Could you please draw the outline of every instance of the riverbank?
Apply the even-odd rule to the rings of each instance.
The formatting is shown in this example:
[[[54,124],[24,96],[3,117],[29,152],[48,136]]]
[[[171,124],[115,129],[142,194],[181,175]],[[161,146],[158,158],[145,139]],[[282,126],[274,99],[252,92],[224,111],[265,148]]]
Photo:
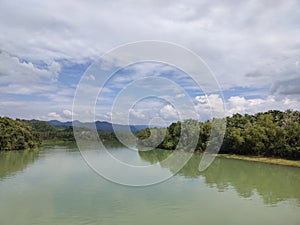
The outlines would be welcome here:
[[[230,159],[243,160],[248,161],[265,163],[279,165],[287,166],[296,167],[300,168],[300,160],[292,160],[277,158],[272,158],[256,156],[246,156],[242,155],[226,154],[218,154],[217,157],[227,158]]]

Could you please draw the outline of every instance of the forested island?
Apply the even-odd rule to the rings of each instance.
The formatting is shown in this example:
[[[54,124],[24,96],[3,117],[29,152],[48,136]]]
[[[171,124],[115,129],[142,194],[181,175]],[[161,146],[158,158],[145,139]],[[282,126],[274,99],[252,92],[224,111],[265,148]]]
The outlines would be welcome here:
[[[244,114],[246,115],[236,114],[226,118],[226,122],[227,126],[222,146],[219,153],[224,154],[231,154],[253,156],[273,157],[289,159],[300,159],[300,112],[289,110],[283,112],[275,110],[270,111],[253,115]],[[0,150],[13,150],[30,149],[35,148],[45,141],[75,141],[72,126],[68,126],[52,125],[45,121],[33,120],[22,120],[18,119],[14,120],[7,117],[0,117]],[[197,129],[188,132],[197,132],[198,138],[195,151],[204,151],[210,140],[209,139],[211,133],[212,121],[201,122],[194,120],[188,120],[174,123],[166,128],[147,128],[140,131],[134,131],[139,140],[139,144],[143,146],[151,146],[155,145],[158,148],[170,150],[174,150],[178,145],[181,135],[182,126],[186,124],[192,124]],[[98,131],[100,137],[103,142],[118,142],[116,135],[112,132]],[[189,151],[189,140],[187,137],[180,147]],[[88,132],[83,133],[88,134]]]

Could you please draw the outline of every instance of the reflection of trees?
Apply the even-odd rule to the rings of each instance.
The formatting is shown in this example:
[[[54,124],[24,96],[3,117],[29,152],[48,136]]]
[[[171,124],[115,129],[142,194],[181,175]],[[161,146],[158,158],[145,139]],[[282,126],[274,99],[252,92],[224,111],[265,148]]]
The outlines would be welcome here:
[[[150,162],[152,164],[156,164],[154,163],[160,162],[167,158],[172,152],[170,151],[163,150],[157,149],[153,149],[148,151],[143,151],[143,150],[138,152],[140,157],[145,161]]]
[[[202,156],[195,154],[183,168],[177,174],[190,178],[205,177],[206,184],[210,187],[215,187],[220,191],[226,190],[228,188],[233,187],[238,192],[240,196],[247,198],[252,196],[256,192],[260,195],[266,204],[275,204],[281,201],[289,199],[296,199],[300,204],[300,169],[291,167],[272,165],[261,163],[251,162],[239,160],[219,158],[216,158],[212,165],[205,172],[199,172],[198,167]],[[141,158],[151,163],[156,163],[167,157],[171,152],[163,150],[153,150],[145,152],[139,152]],[[172,171],[172,166],[167,167]],[[168,166],[164,164],[163,167]]]
[[[214,164],[205,171],[204,175],[208,184],[227,185],[232,185],[242,197],[250,197],[255,190],[263,199],[266,204],[274,204],[280,201],[295,197],[300,203],[300,193],[299,189],[300,185],[300,170],[296,168],[287,167],[251,162],[247,162],[239,160],[227,159],[222,159],[218,158]]]
[[[17,172],[20,171],[24,170],[28,165],[32,163],[37,159],[38,155],[38,151],[30,150],[24,150],[22,151],[14,151],[0,152],[0,180]]]

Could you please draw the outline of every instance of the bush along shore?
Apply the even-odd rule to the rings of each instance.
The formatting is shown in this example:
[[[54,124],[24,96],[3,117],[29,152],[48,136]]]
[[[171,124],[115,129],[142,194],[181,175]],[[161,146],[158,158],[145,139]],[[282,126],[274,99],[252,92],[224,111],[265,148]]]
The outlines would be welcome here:
[[[219,154],[230,154],[248,156],[257,156],[271,158],[279,158],[296,160],[300,160],[300,112],[289,110],[283,112],[275,110],[270,111],[253,115],[247,115],[236,114],[226,118],[227,127]],[[196,131],[198,139],[194,151],[204,151],[209,142],[209,138],[211,133],[212,121],[201,122],[194,120],[186,120],[182,122],[173,123],[166,128],[148,128],[138,132],[139,144],[144,147],[158,146],[157,148],[172,150],[179,147],[188,149],[191,142],[187,136],[195,137]],[[191,129],[182,131],[182,126],[187,127],[191,127]],[[213,122],[218,122],[215,118]],[[164,134],[163,141],[161,139]]]

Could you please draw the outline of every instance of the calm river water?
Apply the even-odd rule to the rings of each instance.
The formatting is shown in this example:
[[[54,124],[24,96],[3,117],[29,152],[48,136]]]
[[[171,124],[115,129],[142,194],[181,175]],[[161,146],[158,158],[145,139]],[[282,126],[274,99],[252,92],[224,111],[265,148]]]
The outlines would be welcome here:
[[[243,225],[270,225],[300,225],[300,169],[296,168],[220,158],[216,158],[212,165],[204,172],[198,172],[198,166],[202,155],[194,155],[182,170],[166,181],[155,185],[144,187],[131,187],[115,184],[103,178],[91,170],[75,146],[47,146],[38,151],[0,152],[0,225],[50,225],[92,225],[96,224],[107,225],[141,225],[158,225],[162,224],[183,225],[201,224],[208,225]],[[147,152],[131,151],[130,160],[146,164],[156,164],[169,153],[163,150],[155,150]],[[110,149],[116,156],[128,158],[126,149],[114,147]],[[161,165],[161,172],[172,169]]]

